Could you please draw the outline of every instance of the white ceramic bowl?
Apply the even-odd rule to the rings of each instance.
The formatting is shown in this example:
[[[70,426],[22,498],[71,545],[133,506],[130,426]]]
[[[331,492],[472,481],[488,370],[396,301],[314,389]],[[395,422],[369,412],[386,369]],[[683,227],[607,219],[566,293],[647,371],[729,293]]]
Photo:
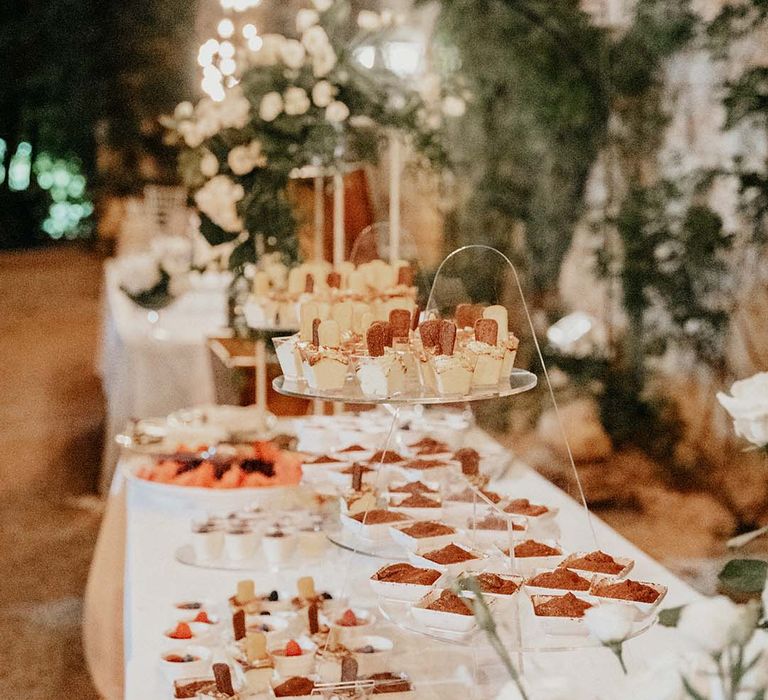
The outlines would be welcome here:
[[[381,598],[400,601],[415,602],[427,595],[445,577],[442,573],[439,579],[438,577],[433,584],[429,585],[384,581],[380,581],[370,577],[369,581],[370,585],[375,594]],[[431,567],[422,567],[425,568],[433,568]]]
[[[412,606],[411,612],[415,620],[426,627],[442,631],[457,633],[466,633],[474,629],[476,625],[474,614],[463,615],[463,614],[432,610],[426,607],[442,595],[442,589],[434,589]]]
[[[540,596],[561,596],[570,593],[579,598],[591,602],[591,596],[589,590],[575,590],[560,588],[555,588],[532,585],[527,582],[536,575],[543,573],[551,573],[557,571],[556,567],[549,569],[538,569],[530,575],[524,584],[524,589],[529,596],[537,595]],[[589,578],[585,580],[591,581]]]
[[[538,569],[551,569],[557,567],[563,560],[565,556],[559,544],[552,540],[541,540],[540,543],[558,549],[562,552],[557,555],[547,556],[522,557],[516,556],[512,559],[506,554],[502,553],[507,565],[511,562],[515,572],[525,576],[529,576]]]
[[[340,520],[343,527],[360,538],[372,541],[379,541],[389,539],[389,527],[395,523],[391,522],[372,524],[365,524],[353,518],[342,513],[340,516]],[[406,516],[404,520],[394,522],[401,523],[406,523],[412,520]]]
[[[562,565],[574,571],[585,578],[592,580],[599,577],[602,578],[618,580],[626,577],[632,569],[634,565],[634,560],[624,557],[613,557],[614,561],[623,567],[621,571],[615,574],[607,574],[590,570],[580,569],[576,566],[569,565],[569,562],[577,559],[589,554],[589,552],[576,552],[562,559]]]
[[[211,638],[212,633],[211,626],[205,623],[188,623],[193,636],[191,639],[178,639],[167,636],[175,629],[175,625],[163,631],[162,636],[163,642],[161,646],[165,650],[172,648],[188,645],[207,645]]]
[[[334,638],[341,644],[349,648],[351,645],[356,644],[358,639],[362,636],[369,635],[376,624],[376,617],[370,611],[358,608],[351,608],[360,624],[353,626],[345,626],[337,623],[347,608],[336,607],[329,615],[329,625],[334,634]]]
[[[395,505],[390,505],[391,509],[404,514],[410,518],[416,520],[439,520],[442,516],[442,508],[439,506],[435,508],[429,507],[402,507]]]
[[[487,599],[496,600],[500,602],[509,602],[515,599],[518,594],[523,588],[523,577],[505,572],[500,572],[487,570],[481,573],[492,573],[506,580],[514,582],[517,586],[517,590],[511,594],[505,594],[486,592],[482,593],[483,597]],[[467,591],[466,594],[469,598],[474,595],[471,591]]]
[[[450,576],[456,576],[464,572],[481,570],[486,564],[484,553],[472,549],[468,546],[453,542],[465,550],[473,554],[474,558],[465,561],[449,564],[440,564],[426,558],[421,554],[409,552],[408,557],[410,562],[415,566],[426,568],[432,568]]]
[[[461,533],[454,528],[454,532],[449,534],[418,538],[402,531],[414,523],[409,523],[404,525],[394,525],[389,527],[389,533],[392,539],[403,547],[408,551],[417,553],[439,549],[453,541],[455,541],[461,537]],[[428,520],[435,520],[432,517]]]
[[[545,634],[559,636],[581,636],[589,634],[583,617],[542,616],[537,614],[535,610],[535,606],[560,596],[546,595],[544,596],[534,595],[531,598],[531,603],[534,607],[534,616],[538,623],[541,629]]]
[[[361,676],[384,672],[389,669],[389,662],[394,646],[393,641],[386,637],[371,635],[362,635],[355,640],[352,650],[354,656],[358,663],[358,674]],[[374,652],[361,652],[356,650],[368,646],[372,647]]]
[[[599,585],[607,583],[616,583],[616,579],[603,577],[599,577],[594,579],[589,593],[593,601],[600,603],[617,603],[630,606],[635,609],[635,620],[641,620],[647,618],[653,613],[665,597],[667,593],[667,587],[662,585],[649,582],[639,582],[656,590],[659,594],[656,600],[652,603],[647,603],[617,598],[606,597],[598,595]]]
[[[313,672],[316,647],[308,641],[301,643],[302,653],[300,656],[287,656],[284,654],[285,644],[270,649],[277,673],[283,678],[288,678],[296,676],[307,676]]]
[[[210,669],[211,655],[210,649],[199,645],[187,645],[183,646],[174,647],[162,652],[159,663],[162,673],[169,681],[173,681],[182,678],[205,675]],[[172,655],[176,655],[182,657],[189,655],[197,657],[195,661],[183,662],[174,662],[165,660]]]
[[[269,644],[276,644],[276,640],[284,638],[287,630],[289,626],[289,622],[284,617],[277,615],[246,615],[246,629],[250,630],[256,627],[265,627],[268,629],[260,629],[256,630],[264,633],[267,639]]]

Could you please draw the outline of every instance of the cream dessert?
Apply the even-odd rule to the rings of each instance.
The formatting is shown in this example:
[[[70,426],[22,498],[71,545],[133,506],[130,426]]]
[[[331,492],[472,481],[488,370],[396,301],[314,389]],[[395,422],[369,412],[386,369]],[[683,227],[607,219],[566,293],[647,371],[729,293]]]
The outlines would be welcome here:
[[[311,388],[323,391],[331,391],[343,389],[350,361],[341,348],[341,337],[338,323],[333,320],[320,321],[315,319],[313,325],[313,337],[312,346],[301,349],[304,376]]]
[[[505,350],[498,344],[499,328],[496,319],[482,318],[475,321],[474,332],[474,339],[469,341],[465,346],[466,352],[469,356],[474,357],[474,366],[471,385],[481,387],[497,385],[501,378],[502,368]]]
[[[456,325],[451,321],[441,320],[439,321],[426,321],[420,325],[420,335],[426,354],[426,361],[430,368],[434,377],[434,387],[437,392],[443,395],[463,395],[469,393],[476,359],[463,351],[456,352]]]
[[[403,392],[405,388],[406,366],[400,354],[392,349],[392,331],[390,323],[375,322],[366,330],[367,355],[356,358],[356,375],[362,391],[365,396],[382,397],[391,396]]]

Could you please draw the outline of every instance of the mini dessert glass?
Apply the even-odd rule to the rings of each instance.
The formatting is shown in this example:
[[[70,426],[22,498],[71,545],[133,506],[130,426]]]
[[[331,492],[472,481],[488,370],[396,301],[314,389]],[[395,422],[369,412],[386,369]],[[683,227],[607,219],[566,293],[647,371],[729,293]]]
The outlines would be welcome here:
[[[201,562],[216,561],[221,555],[224,543],[224,528],[221,522],[213,521],[209,519],[201,519],[192,521],[192,544],[196,561]]]
[[[296,549],[298,542],[298,538],[295,532],[281,528],[272,528],[265,533],[261,543],[266,558],[270,565],[274,567],[278,567],[285,564],[293,555]]]
[[[228,524],[224,537],[224,544],[226,555],[230,560],[239,561],[253,557],[258,543],[258,537],[251,523],[239,520],[235,520]]]

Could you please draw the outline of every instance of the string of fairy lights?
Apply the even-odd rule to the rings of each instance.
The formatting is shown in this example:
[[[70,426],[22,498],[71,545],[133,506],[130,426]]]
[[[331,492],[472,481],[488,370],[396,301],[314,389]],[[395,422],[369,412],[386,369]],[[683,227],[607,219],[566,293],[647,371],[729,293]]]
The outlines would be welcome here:
[[[216,25],[216,36],[208,39],[201,45],[198,52],[197,61],[202,70],[201,87],[204,93],[216,101],[223,101],[226,88],[234,86],[238,81],[236,74],[238,66],[237,61],[238,54],[244,50],[257,51],[262,47],[262,41],[256,25],[251,20],[249,11],[261,5],[262,0],[220,0],[220,5],[224,15]]]

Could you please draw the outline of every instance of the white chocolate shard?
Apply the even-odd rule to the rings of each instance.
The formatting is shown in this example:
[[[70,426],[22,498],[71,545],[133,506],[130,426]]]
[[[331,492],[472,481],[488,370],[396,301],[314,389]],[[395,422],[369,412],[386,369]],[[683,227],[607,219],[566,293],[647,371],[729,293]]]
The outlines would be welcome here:
[[[508,332],[508,313],[506,307],[499,305],[493,305],[485,308],[483,312],[483,318],[496,320],[498,325],[498,337],[497,344],[499,345],[507,338]]]
[[[318,329],[318,335],[319,345],[323,347],[330,347],[335,348],[340,346],[341,342],[341,336],[339,324],[334,320],[328,319],[320,322]]]

